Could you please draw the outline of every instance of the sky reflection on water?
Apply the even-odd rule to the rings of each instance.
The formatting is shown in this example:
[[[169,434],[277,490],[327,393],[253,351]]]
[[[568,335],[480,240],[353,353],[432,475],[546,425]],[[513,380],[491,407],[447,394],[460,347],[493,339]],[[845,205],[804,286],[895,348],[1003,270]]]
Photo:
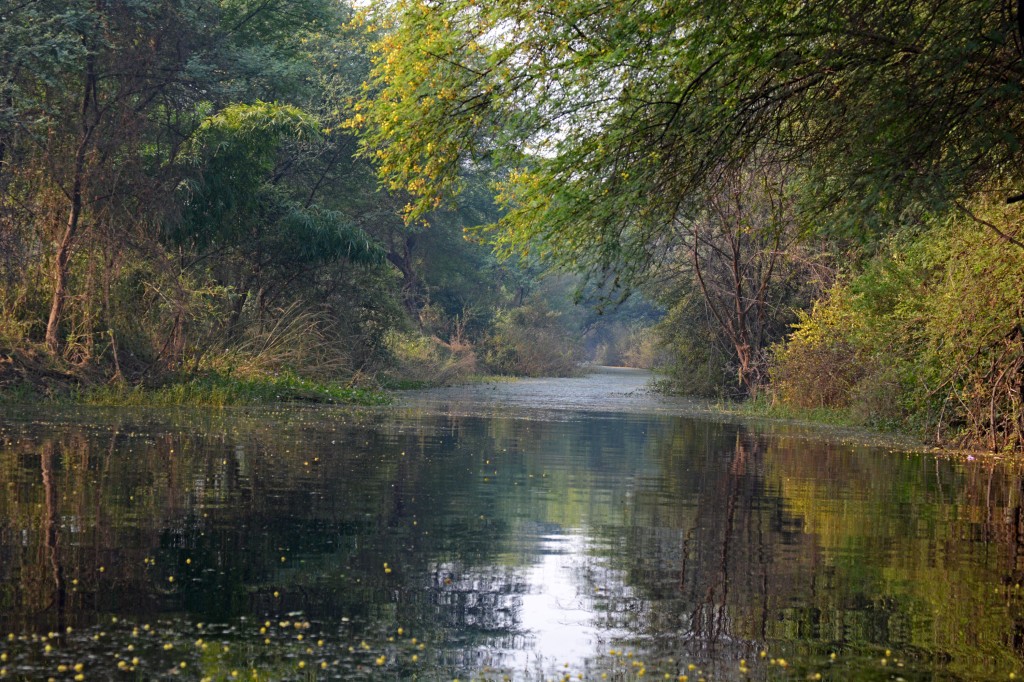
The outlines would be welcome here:
[[[27,679],[119,676],[230,679],[233,671],[248,679],[344,679],[544,678],[567,673],[626,680],[645,675],[715,679],[1006,679],[1021,674],[1024,630],[1020,467],[1008,463],[955,460],[821,440],[777,427],[767,430],[641,408],[655,398],[636,392],[637,374],[587,379],[571,410],[557,410],[546,387],[515,383],[505,408],[489,386],[450,394],[429,393],[390,409],[353,412],[310,408],[165,412],[133,410],[9,411],[0,427],[0,632],[15,636],[0,643],[0,671]],[[488,402],[477,401],[472,391],[492,391]]]

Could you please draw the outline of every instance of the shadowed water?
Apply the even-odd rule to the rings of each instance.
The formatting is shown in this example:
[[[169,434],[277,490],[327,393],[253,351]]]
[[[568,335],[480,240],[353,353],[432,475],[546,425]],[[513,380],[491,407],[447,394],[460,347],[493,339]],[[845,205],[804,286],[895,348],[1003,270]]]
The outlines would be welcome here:
[[[788,427],[766,429],[716,420],[697,402],[664,399],[643,390],[646,374],[619,370],[571,380],[528,380],[404,394],[396,406],[355,412],[306,407],[209,411],[86,410],[9,410],[0,423],[0,674],[21,679],[408,679],[502,679],[679,677],[717,679],[1004,680],[1023,672],[1024,624],[1021,590],[1021,471],[1016,465],[983,459],[958,460],[819,439]]]

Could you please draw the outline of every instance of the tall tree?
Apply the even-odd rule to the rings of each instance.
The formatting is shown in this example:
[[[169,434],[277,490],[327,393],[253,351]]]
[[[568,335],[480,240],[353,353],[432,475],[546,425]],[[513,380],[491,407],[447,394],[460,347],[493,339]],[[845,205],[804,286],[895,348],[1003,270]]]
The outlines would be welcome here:
[[[724,179],[691,214],[678,216],[675,232],[668,238],[665,256],[655,265],[659,281],[670,284],[669,292],[692,291],[702,299],[704,311],[711,322],[711,337],[720,339],[741,393],[753,397],[765,380],[766,350],[786,334],[794,307],[806,305],[811,295],[816,293],[813,257],[807,257],[800,245],[800,230],[795,218],[793,179],[788,167],[763,161],[759,164],[750,163]],[[678,301],[664,300],[668,307],[678,306]]]
[[[53,240],[52,289],[44,340],[53,354],[60,350],[60,331],[69,294],[69,268],[76,248],[100,231],[103,212],[133,191],[127,188],[142,177],[145,161],[139,154],[143,141],[154,126],[153,116],[183,84],[183,74],[194,48],[189,41],[195,34],[191,4],[145,2],[109,4],[101,0],[54,3],[28,0],[4,11],[6,21],[0,40],[16,48],[7,54],[0,96],[4,101],[0,123],[0,146],[4,158],[17,154],[17,165],[42,178],[26,200],[34,205],[28,210]],[[0,170],[9,171],[10,162],[0,159]],[[0,179],[10,189],[8,177]]]
[[[699,2],[498,2],[399,0],[381,3],[371,15],[382,30],[371,90],[355,118],[367,128],[365,152],[378,159],[383,181],[414,194],[408,215],[414,219],[459,191],[464,164],[492,152],[521,168],[507,183],[506,196],[512,206],[500,237],[511,248],[538,238],[556,260],[589,268],[628,271],[643,260],[643,244],[670,231],[676,216],[726,170],[767,148],[815,169],[814,204],[855,220],[834,223],[876,229],[914,212],[943,206],[997,174],[1019,176],[1024,119],[1021,114],[1022,46],[1014,5],[1006,0],[894,0],[889,2],[795,3],[782,0],[724,5]]]

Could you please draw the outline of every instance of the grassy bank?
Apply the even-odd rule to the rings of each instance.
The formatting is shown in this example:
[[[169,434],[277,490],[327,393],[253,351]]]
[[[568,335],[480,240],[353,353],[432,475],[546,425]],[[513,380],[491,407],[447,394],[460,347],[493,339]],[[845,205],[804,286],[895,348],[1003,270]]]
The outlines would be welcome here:
[[[764,396],[753,400],[741,401],[720,401],[715,404],[715,410],[740,420],[764,423],[774,422],[808,428],[821,433],[839,437],[845,441],[881,445],[900,449],[941,451],[951,455],[978,455],[992,452],[983,449],[961,446],[950,443],[939,444],[922,432],[904,428],[895,423],[882,423],[866,420],[862,414],[853,409],[829,407],[805,408],[795,407]]]
[[[728,413],[743,416],[794,421],[802,421],[834,427],[859,428],[872,428],[849,409],[830,407],[802,408],[761,397],[752,400],[720,402],[718,407]]]
[[[0,404],[33,403],[75,404],[111,406],[195,406],[217,407],[297,402],[326,404],[357,405],[381,405],[390,403],[390,396],[385,392],[375,389],[349,386],[339,383],[305,379],[293,374],[252,377],[236,377],[219,374],[208,374],[172,380],[160,386],[152,387],[124,383],[71,387],[64,391],[42,391],[30,384],[20,384],[0,391]]]

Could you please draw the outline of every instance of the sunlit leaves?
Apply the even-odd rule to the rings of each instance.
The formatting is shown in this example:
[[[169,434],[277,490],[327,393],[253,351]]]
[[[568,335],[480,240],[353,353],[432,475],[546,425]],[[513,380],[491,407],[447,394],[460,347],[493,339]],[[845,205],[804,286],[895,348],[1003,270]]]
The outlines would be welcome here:
[[[1024,73],[1015,47],[1016,25],[998,2],[987,0],[953,4],[936,2],[813,4],[778,1],[740,6],[673,2],[498,2],[401,0],[378,5],[369,15],[378,30],[377,65],[353,125],[365,130],[364,151],[378,162],[382,180],[390,187],[413,194],[407,217],[414,220],[459,191],[462,165],[488,154],[524,171],[502,188],[513,209],[503,223],[501,242],[520,245],[539,239],[562,260],[595,268],[629,266],[646,252],[645,244],[666,234],[674,216],[696,204],[722,173],[767,148],[815,170],[814,182],[804,186],[814,211],[838,209],[827,226],[854,227],[862,233],[906,217],[909,211],[932,210],[992,174],[1007,172],[1019,152],[1021,120],[1015,91]]]

